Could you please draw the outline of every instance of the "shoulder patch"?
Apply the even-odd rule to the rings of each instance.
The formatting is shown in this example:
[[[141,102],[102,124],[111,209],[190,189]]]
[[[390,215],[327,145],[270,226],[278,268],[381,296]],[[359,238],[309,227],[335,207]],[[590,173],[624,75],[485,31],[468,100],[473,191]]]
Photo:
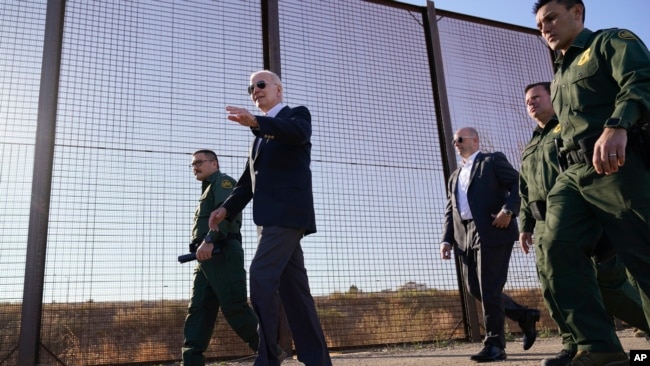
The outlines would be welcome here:
[[[553,133],[558,134],[556,133],[560,133],[561,129],[561,125],[559,124],[553,129]]]
[[[588,48],[584,51],[583,52],[581,57],[579,60],[577,65],[580,66],[584,64],[589,61],[591,52],[591,48]]]
[[[618,32],[618,37],[625,40],[636,40],[637,38],[634,34],[629,31],[625,30],[622,30]]]
[[[233,187],[232,181],[225,179],[223,181],[222,179],[221,186],[222,188],[226,188],[228,189]]]

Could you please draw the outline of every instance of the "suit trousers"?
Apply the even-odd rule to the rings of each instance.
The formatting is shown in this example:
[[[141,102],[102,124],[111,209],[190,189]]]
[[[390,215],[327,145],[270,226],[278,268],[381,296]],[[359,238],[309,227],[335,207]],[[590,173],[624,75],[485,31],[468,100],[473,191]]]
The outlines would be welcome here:
[[[484,344],[495,346],[505,350],[506,343],[504,329],[506,316],[515,321],[524,320],[529,309],[517,303],[507,295],[502,292],[506,282],[509,264],[514,242],[488,247],[482,245],[472,247],[469,243],[477,243],[477,234],[474,222],[466,224],[466,236],[467,250],[461,254],[462,272],[465,285],[472,296],[481,302],[486,333]]]
[[[255,361],[255,366],[280,366],[277,343],[280,303],[282,301],[295,344],[298,360],[309,366],[332,366],[324,335],[310,290],[300,241],[306,230],[274,226],[258,227],[258,246],[250,267],[250,280],[251,302],[259,320],[260,347],[258,356]]]

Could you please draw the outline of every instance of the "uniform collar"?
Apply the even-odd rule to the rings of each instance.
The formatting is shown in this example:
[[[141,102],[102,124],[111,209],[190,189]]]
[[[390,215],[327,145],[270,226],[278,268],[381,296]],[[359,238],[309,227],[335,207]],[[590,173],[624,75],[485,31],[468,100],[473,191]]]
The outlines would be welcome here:
[[[551,129],[556,127],[560,122],[555,115],[544,125],[544,130],[547,131]]]
[[[573,43],[567,52],[569,52],[575,48],[582,50],[586,47],[594,32],[587,28],[584,28],[576,37]],[[560,51],[555,61],[556,64],[561,64],[563,59],[565,55],[563,55]]]
[[[587,44],[593,33],[592,31],[587,28],[584,28],[578,35],[574,41],[571,47],[575,47],[584,49]]]
[[[205,179],[202,183],[203,190],[204,188],[216,181],[217,181],[221,174],[219,170],[217,170],[217,171]]]
[[[539,129],[539,125],[538,128],[540,131],[548,131],[555,128],[559,123],[559,121],[556,116],[553,116],[545,125],[543,129]]]

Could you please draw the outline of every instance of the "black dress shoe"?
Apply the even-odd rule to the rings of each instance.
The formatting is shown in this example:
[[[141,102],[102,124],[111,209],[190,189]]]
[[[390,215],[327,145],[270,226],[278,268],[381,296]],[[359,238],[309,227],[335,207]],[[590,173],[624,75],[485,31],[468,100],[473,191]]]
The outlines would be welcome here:
[[[519,324],[524,334],[523,339],[523,349],[526,350],[530,349],[533,345],[537,337],[536,323],[540,318],[540,314],[539,310],[533,309],[529,309],[526,313],[525,319],[519,321]]]
[[[566,350],[568,349],[564,349],[553,357],[544,358],[541,363],[542,366],[563,366],[568,365],[576,354],[576,351]]]
[[[476,354],[471,356],[470,359],[477,362],[489,362],[501,360],[506,360],[507,356],[504,350],[496,346],[490,345],[486,345],[480,352]]]

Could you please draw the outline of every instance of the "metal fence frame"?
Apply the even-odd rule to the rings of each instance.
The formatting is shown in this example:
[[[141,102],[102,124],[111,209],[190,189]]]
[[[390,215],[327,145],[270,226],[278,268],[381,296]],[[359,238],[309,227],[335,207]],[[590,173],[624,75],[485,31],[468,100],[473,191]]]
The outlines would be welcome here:
[[[35,148],[35,156],[32,183],[32,196],[29,223],[20,334],[18,348],[18,365],[37,364],[39,357],[43,291],[45,270],[50,197],[54,154],[60,67],[66,0],[48,0],[43,55]],[[437,22],[439,17],[452,17],[523,33],[538,34],[535,30],[439,10],[429,1],[425,7],[400,4],[385,0],[371,0],[379,5],[401,8],[422,14],[430,64],[431,83],[434,91],[437,128],[439,132],[438,137],[442,152],[445,181],[456,167],[456,159],[453,146],[450,142],[453,131],[442,57],[444,51],[441,46]],[[282,56],[280,51],[279,0],[261,1],[264,54],[264,67],[281,74]],[[476,304],[467,293],[461,290],[461,300],[464,310],[464,328],[466,336],[473,341],[480,340],[480,326]],[[457,270],[458,288],[463,289],[461,275]]]

